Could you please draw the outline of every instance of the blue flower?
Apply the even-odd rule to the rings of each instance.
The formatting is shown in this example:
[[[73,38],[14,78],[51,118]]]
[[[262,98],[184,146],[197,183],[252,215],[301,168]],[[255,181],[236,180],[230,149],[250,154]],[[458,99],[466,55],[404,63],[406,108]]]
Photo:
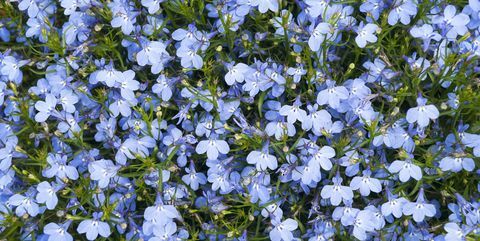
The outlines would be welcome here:
[[[157,94],[163,101],[169,101],[172,96],[173,92],[172,90],[172,86],[171,86],[173,81],[170,79],[166,79],[168,78],[164,75],[160,75],[157,79],[157,83],[155,83],[152,87],[152,92]]]
[[[55,108],[57,104],[57,99],[54,95],[50,94],[46,94],[45,101],[39,101],[35,103],[35,109],[40,112],[38,112],[35,116],[35,121],[39,122],[43,122],[47,120],[49,116],[54,115],[58,112],[56,110]]]
[[[410,108],[407,112],[406,117],[407,121],[410,123],[414,123],[416,122],[419,126],[420,127],[427,127],[431,119],[432,121],[436,120],[439,116],[439,112],[437,108],[433,105],[426,105],[427,99],[418,96],[417,101],[417,107]]]
[[[414,37],[417,38],[421,38],[423,41],[423,50],[425,51],[429,48],[431,40],[440,41],[442,37],[441,36],[438,32],[434,31],[432,26],[428,24],[425,24],[419,27],[415,26],[410,30],[410,34]]]
[[[350,187],[341,185],[341,184],[343,180],[340,176],[338,172],[336,176],[332,178],[333,185],[326,185],[322,188],[321,193],[321,197],[324,199],[330,199],[331,204],[335,206],[338,206],[342,201],[342,199],[344,203],[353,199],[353,192],[351,188]]]
[[[308,42],[309,47],[314,51],[318,51],[320,48],[321,44],[325,41],[333,37],[332,30],[332,26],[328,23],[322,22],[317,25],[313,30],[309,39]]]
[[[107,187],[110,182],[110,179],[116,176],[117,172],[120,168],[120,166],[115,166],[111,160],[108,160],[102,159],[97,161],[91,162],[88,166],[88,170],[91,175],[90,178],[93,180],[98,181],[98,187],[103,188]]]
[[[31,19],[32,18],[36,17],[39,11],[39,8],[36,0],[23,0],[19,1],[18,9],[22,11],[28,10],[28,15]]]
[[[327,80],[326,83],[327,88],[319,92],[317,98],[317,102],[319,105],[323,105],[328,104],[331,108],[335,109],[339,108],[341,100],[345,100],[349,98],[349,93],[347,89],[343,86],[335,86],[335,82],[331,80]]]
[[[71,222],[72,221],[68,221],[64,223],[59,225],[55,223],[49,223],[43,227],[44,234],[48,235],[48,240],[46,241],[73,241],[73,239],[72,235],[67,232],[68,228]]]
[[[65,89],[60,92],[60,97],[58,100],[59,104],[61,104],[64,111],[68,112],[69,113],[74,113],[76,109],[74,105],[78,102],[79,99],[77,95],[73,93],[74,92],[70,89]]]
[[[411,178],[412,178],[418,181],[422,178],[422,173],[421,169],[417,165],[413,164],[411,160],[399,161],[401,160],[396,160],[388,167],[388,171],[392,173],[399,173],[399,177],[400,181],[405,182],[406,182]]]
[[[403,213],[406,215],[413,215],[413,219],[418,223],[424,221],[425,217],[433,217],[436,213],[436,209],[434,205],[432,204],[426,203],[424,195],[424,192],[423,188],[421,188],[418,195],[417,200],[416,202],[408,202],[403,205]]]
[[[112,9],[113,17],[111,21],[111,26],[115,28],[116,28],[120,27],[123,33],[127,35],[134,31],[134,25],[136,21],[136,17],[139,13],[138,12],[134,12],[129,9],[125,9],[123,6],[117,7],[119,8],[115,7],[118,3],[118,5],[122,5],[125,4],[117,1],[113,1],[115,2],[109,4],[109,5]]]
[[[148,13],[150,14],[154,14],[160,10],[160,3],[161,3],[165,0],[142,0],[141,2],[142,6],[148,8]]]
[[[363,171],[363,177],[361,177],[355,176],[352,180],[350,184],[350,186],[353,190],[357,190],[359,189],[362,196],[368,196],[370,195],[370,191],[377,193],[378,193],[382,190],[382,186],[379,180],[370,176],[371,175],[371,171],[367,169],[367,170]]]
[[[367,43],[374,43],[377,41],[377,37],[373,34],[376,33],[379,28],[377,25],[370,23],[366,24],[365,26],[363,22],[361,22],[356,31],[358,35],[355,39],[355,41],[360,48],[364,48],[365,47]]]
[[[148,207],[145,210],[144,215],[145,221],[143,225],[144,232],[148,235],[152,233],[155,233],[161,230],[167,224],[173,222],[173,219],[177,219],[181,220],[181,215],[173,205],[164,205],[161,201],[154,206]]]
[[[362,12],[370,14],[366,16],[372,16],[374,20],[378,20],[379,17],[381,12],[383,11],[385,3],[381,0],[367,0],[361,4],[359,10]]]
[[[77,228],[77,232],[80,234],[86,233],[86,236],[88,240],[95,240],[98,236],[99,235],[106,238],[110,236],[111,232],[110,227],[108,223],[100,221],[101,218],[103,214],[102,212],[95,212],[92,214],[93,218],[93,219],[84,220],[79,224]]]
[[[412,16],[415,16],[417,13],[417,8],[416,4],[409,0],[399,0],[394,2],[394,5],[388,16],[388,22],[390,25],[394,25],[400,20],[401,23],[405,25],[409,24]]]
[[[447,233],[445,236],[445,241],[461,241],[465,240],[466,236],[474,229],[463,224],[461,228],[457,223],[449,222],[451,223],[446,223],[444,226],[445,231],[447,231]]]
[[[37,189],[38,192],[36,196],[36,199],[38,203],[45,203],[47,207],[47,209],[52,210],[55,208],[58,202],[58,198],[57,197],[56,192],[60,190],[61,186],[60,185],[56,185],[52,186],[49,182],[44,181],[40,183],[39,183],[36,189]]]
[[[199,48],[193,45],[189,45],[191,46],[181,46],[181,47],[177,49],[176,55],[181,58],[181,63],[182,67],[186,68],[190,68],[193,67],[197,69],[198,69],[202,68],[203,64],[203,60],[201,56],[198,54]]]
[[[260,171],[264,171],[268,169],[274,170],[277,169],[278,164],[277,162],[277,158],[273,155],[269,154],[269,143],[267,142],[263,147],[261,151],[253,151],[249,153],[246,159],[249,164],[254,164],[256,165],[256,169]]]
[[[333,212],[332,215],[332,219],[336,221],[340,220],[342,225],[345,226],[349,226],[354,224],[355,219],[357,215],[360,210],[356,208],[352,208],[351,205],[352,204],[350,201],[346,202],[344,207],[336,207]]]
[[[135,96],[134,91],[139,89],[139,85],[140,85],[138,81],[134,80],[135,76],[135,72],[131,70],[128,70],[124,72],[123,71],[121,81],[119,82],[120,84],[121,95],[125,100],[130,101],[134,100]]]
[[[210,140],[203,140],[198,143],[195,149],[198,154],[202,154],[207,153],[207,157],[212,160],[216,160],[218,157],[220,152],[222,154],[227,154],[230,150],[230,148],[227,142],[223,140],[218,140],[216,136],[215,135],[211,135],[209,139]]]
[[[15,194],[8,199],[8,204],[14,206],[16,206],[15,214],[19,217],[21,217],[26,214],[31,215],[29,216],[35,217],[40,211],[38,204],[35,201],[35,192],[33,189],[29,189],[25,195],[17,194]]]
[[[46,177],[50,178],[55,176],[61,179],[63,179],[67,178],[71,180],[76,180],[79,176],[78,172],[76,168],[67,164],[67,157],[66,155],[54,154],[49,153],[47,157],[47,163],[50,165],[49,168],[44,169],[43,174]]]
[[[306,118],[306,111],[300,108],[302,104],[300,100],[300,97],[297,97],[293,104],[294,105],[285,105],[280,108],[279,113],[279,114],[283,116],[287,116],[287,119],[288,123],[292,124],[296,122],[297,120],[301,122],[303,122]]]
[[[206,184],[207,180],[206,176],[202,173],[200,172],[196,172],[196,171],[193,165],[193,162],[191,162],[190,168],[185,168],[185,171],[188,173],[182,177],[182,181],[186,183],[185,184],[189,185],[194,191],[198,190],[200,183],[201,185]]]
[[[335,157],[335,151],[332,147],[328,146],[323,146],[322,148],[318,149],[313,149],[310,151],[312,155],[312,157],[309,161],[309,165],[311,165],[317,169],[317,170],[321,168],[327,171],[328,171],[332,169],[332,163],[330,159],[331,158]]]
[[[449,5],[445,7],[443,16],[437,15],[433,17],[432,22],[441,26],[445,28],[445,31],[447,31],[446,36],[449,40],[455,40],[458,35],[462,36],[468,32],[467,24],[468,24],[470,20],[469,16],[463,13],[456,14],[456,9],[454,5]]]
[[[251,68],[248,65],[241,63],[234,65],[234,62],[230,63],[225,64],[228,69],[228,71],[225,76],[225,81],[228,85],[232,85],[235,83],[243,83],[245,79],[245,74],[249,72]]]
[[[1,62],[1,68],[0,70],[1,74],[7,76],[8,80],[13,82],[17,84],[21,83],[23,78],[23,74],[20,68],[30,62],[31,61],[25,60],[17,60],[15,57],[11,56],[6,56]]]
[[[446,171],[459,172],[463,169],[470,172],[474,170],[475,166],[475,163],[472,158],[464,157],[452,157],[449,156],[445,157],[440,161],[439,166],[442,170],[442,171]]]
[[[289,241],[294,240],[294,235],[293,237],[292,231],[296,230],[298,227],[298,222],[294,220],[289,218],[281,222],[280,222],[274,219],[273,218],[272,223],[275,227],[270,231],[269,236],[272,241]]]
[[[385,203],[381,205],[381,210],[382,214],[386,217],[390,215],[391,213],[395,218],[399,218],[402,216],[403,212],[403,207],[405,203],[408,203],[408,200],[402,197],[397,198],[397,195],[393,195],[389,190],[387,190],[388,202]]]
[[[366,240],[367,238],[367,232],[373,232],[375,228],[375,225],[373,221],[374,219],[374,213],[373,213],[369,210],[363,210],[359,212],[358,212],[353,225],[354,226],[353,231],[353,236],[360,240]]]

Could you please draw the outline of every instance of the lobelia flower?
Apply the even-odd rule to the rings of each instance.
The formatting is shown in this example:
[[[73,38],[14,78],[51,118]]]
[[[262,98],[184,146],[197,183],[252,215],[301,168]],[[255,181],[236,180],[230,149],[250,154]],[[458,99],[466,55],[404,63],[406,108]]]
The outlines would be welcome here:
[[[31,188],[23,195],[19,194],[15,194],[8,199],[8,204],[14,206],[16,206],[15,213],[18,217],[21,217],[26,214],[31,215],[29,216],[35,217],[40,211],[40,209],[38,205],[35,201],[35,189]]]
[[[385,3],[381,0],[367,0],[361,4],[359,9],[360,11],[365,13],[369,13],[374,20],[378,20],[379,17],[381,12],[383,11]]]
[[[440,161],[439,166],[442,170],[442,171],[446,171],[459,172],[463,169],[469,172],[473,171],[475,167],[475,163],[472,158],[464,157],[452,157],[449,156],[445,157]]]
[[[65,89],[60,92],[60,97],[58,100],[59,104],[61,104],[64,111],[68,112],[69,113],[74,113],[76,109],[74,105],[78,102],[79,99],[77,95],[73,93],[74,92],[70,89]]]
[[[388,168],[388,171],[392,173],[399,173],[399,178],[401,182],[406,182],[411,178],[412,178],[418,181],[422,178],[422,173],[421,169],[417,165],[413,164],[411,160],[409,159],[404,161],[397,160],[392,163]]]
[[[29,17],[32,18],[36,17],[39,12],[40,11],[36,0],[23,0],[19,1],[18,9],[22,11],[23,11],[27,10],[28,14]]]
[[[198,154],[202,154],[207,153],[207,157],[211,160],[216,160],[218,157],[220,152],[222,154],[227,154],[230,150],[230,148],[227,142],[223,140],[219,140],[217,139],[217,135],[211,134],[209,140],[203,140],[198,143],[195,149],[195,150]]]
[[[426,217],[433,217],[436,213],[436,209],[434,205],[432,204],[426,203],[426,201],[424,195],[424,190],[425,189],[421,188],[418,195],[417,200],[416,202],[408,202],[403,205],[403,209],[402,210],[405,215],[413,215],[413,219],[418,223],[423,221]]]
[[[466,236],[474,229],[463,224],[461,228],[457,223],[449,222],[451,223],[446,223],[444,226],[445,231],[447,231],[447,233],[445,236],[445,241],[461,241],[465,240]]]
[[[395,195],[390,192],[387,188],[387,192],[388,202],[382,204],[381,209],[382,214],[386,217],[390,215],[391,213],[395,218],[399,218],[402,216],[403,212],[403,207],[407,202],[408,204],[408,200],[402,197],[398,198],[398,195]]]
[[[64,223],[63,224],[49,223],[43,227],[44,234],[48,235],[48,237],[47,241],[73,241],[73,238],[71,234],[69,234],[67,230],[71,223],[71,221],[68,221]]]
[[[321,196],[324,200],[329,198],[332,205],[337,206],[343,201],[344,203],[353,199],[353,192],[350,187],[341,185],[341,184],[343,180],[340,176],[338,172],[337,172],[336,176],[332,178],[333,185],[326,185],[322,188],[321,192]]]
[[[423,50],[425,51],[429,48],[431,40],[440,41],[442,37],[441,36],[438,32],[434,31],[433,27],[429,24],[425,24],[421,26],[415,26],[410,30],[410,34],[414,37],[417,38],[421,38],[423,41]]]
[[[277,169],[278,164],[277,162],[277,158],[273,155],[269,154],[269,144],[268,142],[263,146],[261,151],[253,151],[249,153],[246,159],[249,164],[254,164],[256,165],[256,169],[260,171],[264,171],[268,169],[274,170]]]
[[[168,51],[167,53],[165,44],[159,41],[152,41],[144,40],[146,41],[142,41],[142,45],[143,49],[139,51],[136,55],[137,62],[140,66],[144,66],[148,64],[151,65],[162,62],[162,56],[167,55],[168,57]]]
[[[134,91],[139,89],[140,85],[138,81],[134,80],[135,76],[135,72],[131,70],[126,70],[128,71],[123,72],[121,81],[119,82],[120,84],[121,95],[125,100],[130,101],[135,99],[135,96]]]
[[[49,153],[47,157],[47,162],[50,166],[47,168],[43,170],[43,175],[46,177],[50,178],[55,176],[61,179],[63,179],[67,178],[71,180],[75,180],[78,179],[79,175],[77,169],[73,166],[68,165],[67,163],[67,159],[68,157],[66,155],[54,154]]]
[[[169,101],[173,94],[171,85],[172,80],[168,79],[167,78],[166,76],[162,74],[157,78],[156,83],[152,87],[152,92],[157,94],[163,101]]]
[[[426,105],[427,99],[418,96],[417,101],[417,107],[410,108],[407,112],[406,117],[407,121],[410,123],[414,123],[416,122],[419,126],[420,127],[427,127],[431,119],[432,121],[436,120],[439,116],[439,112],[437,108],[433,105]]]
[[[49,116],[54,115],[58,112],[56,110],[55,108],[57,104],[57,100],[55,96],[51,94],[47,94],[45,98],[45,101],[39,101],[35,103],[35,108],[38,112],[35,116],[35,121],[39,122],[43,122],[47,120]]]
[[[373,34],[376,33],[379,28],[377,25],[370,23],[366,24],[365,26],[363,22],[361,22],[356,31],[358,35],[355,39],[355,41],[360,48],[364,48],[365,47],[367,43],[374,43],[377,41],[377,37]]]
[[[362,196],[369,196],[371,191],[377,193],[378,193],[382,190],[382,186],[379,180],[375,178],[371,178],[371,171],[368,169],[363,171],[363,177],[361,177],[355,176],[352,180],[350,184],[350,186],[353,190],[357,190],[359,189]]]
[[[329,80],[327,80],[326,83],[327,88],[319,92],[317,98],[317,102],[319,105],[323,105],[328,104],[331,108],[335,109],[339,108],[341,100],[345,100],[349,98],[349,93],[347,89],[343,86],[335,86],[335,81]]]
[[[332,27],[329,23],[323,22],[317,25],[313,30],[309,39],[308,42],[309,47],[314,51],[318,51],[319,50],[321,45],[324,41],[329,39],[333,37],[332,31]]]
[[[17,84],[21,83],[23,78],[23,74],[21,70],[19,69],[30,62],[29,60],[17,60],[15,57],[11,56],[7,56],[1,60],[2,66],[1,64],[0,72],[1,74],[7,76],[8,80],[13,82]]]
[[[111,232],[110,227],[108,223],[100,221],[101,217],[103,216],[103,212],[95,212],[92,214],[93,218],[93,219],[84,220],[79,224],[77,228],[77,232],[80,234],[86,233],[86,236],[88,240],[95,240],[98,236],[99,235],[106,238],[110,236]]]
[[[241,63],[234,65],[234,62],[230,62],[232,63],[227,63],[225,64],[228,70],[228,71],[225,76],[225,81],[228,85],[232,85],[236,83],[243,83],[245,79],[245,74],[249,72],[251,69],[248,65]]]
[[[298,222],[294,220],[289,218],[281,222],[277,221],[276,219],[272,219],[272,223],[275,227],[270,231],[269,236],[272,241],[289,241],[294,240],[294,235],[293,237],[292,231],[296,230],[298,227]]]
[[[300,108],[302,104],[300,100],[300,97],[297,97],[294,102],[293,105],[285,105],[280,108],[279,113],[279,114],[283,116],[287,116],[287,119],[288,123],[293,124],[298,120],[298,121],[303,122],[306,118],[306,111]]]
[[[177,49],[176,54],[177,56],[181,58],[181,63],[182,67],[186,68],[190,68],[193,67],[197,69],[198,69],[202,68],[203,64],[203,60],[201,56],[198,54],[199,48],[200,47],[192,45],[184,46],[182,45],[181,47]]]
[[[203,185],[207,183],[207,179],[205,175],[204,174],[200,172],[196,172],[195,168],[193,164],[193,161],[191,161],[190,166],[190,168],[185,168],[185,170],[187,173],[186,175],[182,176],[182,181],[186,184],[190,186],[195,191],[199,189],[199,185]]]
[[[389,25],[395,25],[399,20],[403,25],[407,25],[411,22],[411,17],[415,16],[417,13],[417,7],[415,3],[410,0],[398,0],[394,2],[394,4],[393,8],[390,12],[388,16],[388,21]]]
[[[158,228],[153,230],[155,237],[150,238],[148,241],[164,241],[171,240],[173,237],[174,239],[174,234],[177,230],[177,226],[176,223],[172,222],[170,222]],[[183,239],[179,238],[177,238],[181,240]]]
[[[357,215],[360,210],[356,208],[352,208],[351,204],[352,205],[351,201],[347,201],[344,207],[337,207],[335,208],[333,213],[332,214],[332,219],[336,221],[340,220],[342,225],[345,226],[349,226],[354,224],[355,219]]]
[[[36,189],[37,189],[38,192],[36,196],[36,199],[38,203],[45,203],[47,207],[47,209],[52,210],[57,206],[58,200],[56,193],[58,191],[61,189],[61,185],[55,184],[53,186],[48,182],[46,181],[42,181],[44,182],[39,183]]]
[[[447,31],[446,36],[449,40],[456,40],[457,36],[461,36],[467,33],[468,31],[467,25],[470,20],[469,16],[463,13],[456,14],[456,9],[454,5],[449,5],[445,7],[443,16],[437,15],[433,17],[432,22],[435,24],[441,25]]]
[[[120,166],[114,165],[112,161],[110,160],[101,159],[101,160],[96,161],[89,163],[88,168],[89,173],[91,174],[90,178],[92,179],[90,180],[98,181],[98,187],[103,188],[107,187],[110,182],[110,179],[116,176],[117,172],[120,168]]]
[[[145,209],[144,216],[146,222],[144,222],[143,227],[144,231],[147,235],[156,232],[155,229],[161,228],[163,226],[169,223],[173,222],[173,219],[177,219],[181,220],[181,215],[173,205],[165,205],[160,201],[154,206],[148,207]]]
[[[164,0],[142,0],[141,2],[142,6],[146,7],[148,9],[148,13],[150,14],[154,14],[160,10],[160,3],[164,2]]]
[[[309,165],[313,165],[311,166],[318,170],[320,169],[320,167],[325,170],[328,171],[332,169],[332,163],[330,159],[331,158],[335,157],[335,151],[332,147],[328,146],[323,146],[325,147],[310,150],[312,157],[309,161]]]
[[[258,9],[260,13],[265,13],[269,10],[273,11],[274,12],[278,12],[279,4],[278,0],[253,0],[255,1],[250,1],[250,5],[253,7],[259,6],[258,7]]]
[[[367,238],[367,232],[372,232],[374,231],[375,225],[373,221],[374,219],[374,213],[373,213],[369,210],[363,210],[359,212],[358,212],[353,225],[354,227],[353,232],[353,236],[360,240],[366,240]]]

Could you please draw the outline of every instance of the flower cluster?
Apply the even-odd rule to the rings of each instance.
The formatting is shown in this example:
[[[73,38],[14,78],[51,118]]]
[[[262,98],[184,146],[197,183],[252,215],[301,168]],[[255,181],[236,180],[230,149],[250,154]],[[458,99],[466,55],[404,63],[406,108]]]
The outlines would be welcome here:
[[[449,241],[480,240],[480,1],[365,0],[361,1],[308,0],[10,0],[0,2],[0,239],[55,241],[92,240],[143,240],[147,241],[188,240],[345,240],[422,240]]]

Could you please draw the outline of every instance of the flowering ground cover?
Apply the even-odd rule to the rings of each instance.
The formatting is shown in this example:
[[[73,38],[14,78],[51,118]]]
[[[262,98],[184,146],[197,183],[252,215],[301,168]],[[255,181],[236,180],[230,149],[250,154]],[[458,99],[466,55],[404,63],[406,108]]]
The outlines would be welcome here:
[[[258,240],[420,240],[451,241],[480,240],[480,0],[362,0],[58,0],[6,0],[0,2],[0,240],[64,241],[83,240]]]

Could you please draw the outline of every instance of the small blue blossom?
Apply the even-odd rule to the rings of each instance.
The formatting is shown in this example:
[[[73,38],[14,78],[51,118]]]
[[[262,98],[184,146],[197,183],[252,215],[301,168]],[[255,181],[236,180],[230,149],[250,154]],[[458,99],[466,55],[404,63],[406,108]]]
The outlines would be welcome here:
[[[360,48],[364,48],[365,47],[367,43],[374,43],[377,41],[377,37],[373,34],[378,31],[379,27],[377,25],[369,23],[365,25],[362,21],[356,31],[358,35],[355,39],[355,41]]]
[[[62,224],[50,223],[44,226],[43,230],[44,234],[48,235],[48,237],[47,241],[73,241],[73,238],[71,234],[67,231],[69,226],[70,226],[71,221],[68,221]]]
[[[72,166],[67,164],[67,157],[66,155],[52,154],[50,153],[47,157],[47,163],[49,164],[49,168],[45,169],[43,173],[44,176],[50,178],[55,176],[61,179],[63,179],[67,178],[72,180],[76,180],[79,176],[78,172],[76,168]]]
[[[117,175],[117,171],[121,168],[118,166],[114,165],[112,161],[103,159],[97,161],[91,162],[88,166],[88,170],[91,174],[90,178],[93,180],[98,181],[98,186],[101,188],[105,188],[110,182],[111,178],[115,177]]]
[[[298,228],[298,224],[295,220],[289,218],[281,222],[274,220],[276,219],[272,220],[272,222],[275,227],[270,231],[269,236],[272,241],[281,241],[281,240],[285,241],[289,241],[294,240],[294,238],[292,232]]]
[[[439,112],[437,108],[433,105],[426,105],[427,99],[418,96],[417,101],[417,107],[411,108],[407,111],[407,113],[406,118],[409,123],[414,123],[416,122],[419,126],[420,127],[427,127],[431,119],[432,121],[436,120],[439,116]]]
[[[403,213],[406,215],[413,215],[413,219],[418,223],[423,221],[426,217],[433,217],[436,213],[436,209],[434,205],[432,204],[427,203],[424,196],[424,192],[423,188],[421,188],[418,195],[417,200],[416,202],[408,202],[403,205]]]
[[[388,171],[392,173],[399,173],[399,177],[400,181],[405,182],[406,182],[411,178],[412,178],[418,181],[422,178],[422,173],[421,169],[417,165],[413,164],[411,160],[399,161],[401,160],[396,160],[388,167]]]
[[[213,135],[211,135],[209,139],[210,140],[203,140],[198,143],[195,149],[198,154],[202,154],[207,153],[207,157],[212,160],[216,160],[218,157],[220,152],[222,154],[226,154],[230,151],[230,147],[226,141],[217,139],[217,137]]]
[[[388,16],[388,23],[391,25],[395,25],[399,20],[403,25],[407,25],[411,22],[411,17],[415,16],[417,13],[417,7],[415,3],[410,0],[399,0],[394,2],[394,5]]]
[[[377,193],[378,193],[382,190],[382,186],[379,180],[375,178],[370,177],[372,171],[368,170],[364,170],[366,171],[363,171],[363,177],[359,177],[357,176],[353,178],[350,184],[350,187],[354,190],[359,190],[362,196],[369,196],[371,191]]]
[[[98,236],[99,235],[103,237],[108,238],[109,237],[111,233],[110,226],[105,222],[100,221],[101,216],[102,218],[103,213],[101,212],[96,212],[94,213],[93,214],[93,219],[84,220],[78,225],[77,230],[79,234],[87,233],[86,234],[86,236],[88,240],[95,240]]]
[[[273,170],[277,169],[278,164],[277,162],[277,158],[273,155],[269,154],[269,145],[267,142],[260,151],[253,151],[248,154],[247,158],[247,162],[250,164],[254,164],[256,165],[256,169],[260,171],[264,171],[268,169]]]
[[[353,192],[351,188],[350,187],[341,185],[343,179],[339,176],[338,172],[336,176],[332,178],[333,185],[326,185],[322,188],[321,193],[321,197],[325,199],[330,199],[330,201],[332,205],[337,206],[343,201],[344,203],[352,200],[353,196]]]
[[[48,182],[45,181],[38,184],[37,188],[36,188],[38,192],[36,196],[36,199],[38,203],[45,203],[47,207],[49,210],[53,210],[56,206],[58,202],[58,198],[56,194],[56,192],[60,190],[60,185],[56,185],[54,184],[53,186]]]

